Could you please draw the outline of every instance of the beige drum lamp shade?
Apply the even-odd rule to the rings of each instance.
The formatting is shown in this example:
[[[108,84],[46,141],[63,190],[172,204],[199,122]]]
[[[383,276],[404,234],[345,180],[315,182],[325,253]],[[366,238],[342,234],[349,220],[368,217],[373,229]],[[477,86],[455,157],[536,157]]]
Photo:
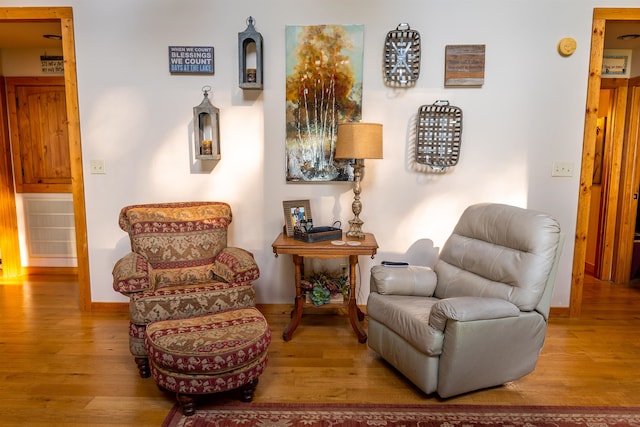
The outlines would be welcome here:
[[[336,148],[334,157],[338,159],[342,158],[361,159],[382,159],[382,124],[353,122],[343,123],[338,125]]]

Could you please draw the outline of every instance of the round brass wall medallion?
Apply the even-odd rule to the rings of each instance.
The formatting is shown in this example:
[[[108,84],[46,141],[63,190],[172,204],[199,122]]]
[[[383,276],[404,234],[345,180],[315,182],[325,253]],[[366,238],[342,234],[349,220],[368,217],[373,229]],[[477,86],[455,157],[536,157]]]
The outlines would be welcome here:
[[[558,45],[558,52],[563,56],[568,56],[572,55],[575,51],[577,46],[576,40],[570,37],[566,37],[566,38],[561,39]]]

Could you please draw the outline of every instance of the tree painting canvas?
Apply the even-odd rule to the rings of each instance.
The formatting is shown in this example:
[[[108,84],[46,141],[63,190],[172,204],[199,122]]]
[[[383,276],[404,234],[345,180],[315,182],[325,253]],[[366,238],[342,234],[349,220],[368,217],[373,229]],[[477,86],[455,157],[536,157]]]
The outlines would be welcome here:
[[[364,25],[318,25],[314,26],[286,26],[286,176],[287,182],[353,181],[353,169],[347,159],[334,160],[337,123],[361,120]]]

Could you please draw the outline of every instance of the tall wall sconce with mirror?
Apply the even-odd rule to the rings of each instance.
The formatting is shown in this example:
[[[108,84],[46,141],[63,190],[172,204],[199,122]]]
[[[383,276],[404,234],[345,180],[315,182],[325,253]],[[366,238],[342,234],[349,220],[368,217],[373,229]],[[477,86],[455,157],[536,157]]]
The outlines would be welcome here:
[[[353,169],[354,167],[354,200],[352,204],[353,219],[349,221],[350,226],[346,236],[362,239],[366,236],[362,229],[363,221],[358,217],[362,210],[362,204],[360,200],[362,171],[364,167],[364,159],[382,159],[382,124],[354,122],[338,124],[337,138],[334,158],[339,159],[354,159]]]
[[[250,16],[247,20],[248,27],[242,32],[238,33],[239,77],[239,87],[242,89],[263,89],[263,39],[261,34],[254,29],[254,19]]]
[[[202,89],[204,96],[202,102],[197,106],[193,108],[194,143],[195,155],[196,159],[205,160],[220,160],[220,156],[219,109],[211,104],[209,100],[208,95],[211,90],[211,86],[204,86]]]

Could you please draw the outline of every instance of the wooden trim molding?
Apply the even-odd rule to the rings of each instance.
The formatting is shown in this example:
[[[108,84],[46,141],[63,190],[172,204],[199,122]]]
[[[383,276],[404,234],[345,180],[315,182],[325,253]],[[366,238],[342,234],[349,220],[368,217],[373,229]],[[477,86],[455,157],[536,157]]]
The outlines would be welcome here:
[[[125,302],[92,302],[91,305],[91,312],[116,313],[129,313],[129,304]]]
[[[91,305],[91,311],[94,312],[117,313],[129,313],[129,303],[125,302],[93,302]],[[276,312],[280,311],[285,312],[289,312],[292,306],[288,304],[255,304],[262,312],[263,308],[272,312]],[[566,318],[570,317],[569,307],[551,307],[549,317]],[[361,311],[366,314],[366,305],[358,305]]]
[[[18,227],[15,196],[14,189],[14,182],[12,166],[12,161],[8,125],[8,116],[6,106],[6,99],[5,80],[1,78],[0,83],[0,194],[0,253],[3,259],[0,271],[0,276],[7,278],[17,277],[23,275],[18,235],[16,231]]]
[[[605,20],[594,17],[591,46],[591,54],[589,70],[586,112],[583,139],[582,164],[580,177],[578,206],[576,224],[576,236],[574,244],[574,256],[572,272],[570,303],[570,316],[579,316],[581,308],[588,232],[592,181],[596,135],[596,128],[598,109],[604,39],[604,32]]]
[[[25,274],[29,276],[34,275],[59,276],[76,276],[78,268],[74,267],[46,267],[28,266],[30,267],[24,267]]]
[[[571,317],[570,315],[570,311],[569,307],[551,307],[550,310],[549,317],[560,318],[566,318]]]
[[[83,169],[78,95],[73,18],[70,7],[69,14],[61,19],[61,26],[63,46],[64,72],[66,95],[67,117],[69,124],[68,135],[70,147],[72,182],[72,188],[76,236],[78,272],[78,280],[80,287],[80,307],[82,311],[91,311],[91,294],[88,247]]]

